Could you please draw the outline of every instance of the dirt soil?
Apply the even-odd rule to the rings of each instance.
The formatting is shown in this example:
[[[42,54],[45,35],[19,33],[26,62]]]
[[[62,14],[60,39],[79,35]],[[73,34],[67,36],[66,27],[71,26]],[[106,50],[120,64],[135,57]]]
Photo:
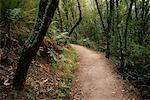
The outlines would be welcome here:
[[[104,53],[98,53],[87,48],[82,46],[76,45],[71,45],[77,52],[77,53],[79,56],[79,60],[77,69],[73,85],[73,100],[138,100],[134,95],[129,93],[127,89],[125,89],[125,83],[121,77],[114,71],[114,67],[115,65],[113,64],[106,58]]]

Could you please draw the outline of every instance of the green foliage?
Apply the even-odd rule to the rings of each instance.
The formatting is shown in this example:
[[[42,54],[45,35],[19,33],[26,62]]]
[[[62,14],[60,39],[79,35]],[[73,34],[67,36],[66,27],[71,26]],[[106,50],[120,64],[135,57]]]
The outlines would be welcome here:
[[[132,8],[131,15],[128,19],[128,14],[131,1],[129,0],[119,1],[118,8],[119,9],[117,9],[115,4],[115,8],[113,13],[112,20],[110,27],[110,37],[108,38],[107,35],[107,30],[109,14],[111,9],[108,8],[108,13],[107,15],[107,10],[106,1],[100,0],[101,1],[98,0],[101,13],[104,24],[106,30],[103,29],[102,24],[102,23],[99,16],[94,1],[94,4],[90,3],[90,6],[84,2],[82,10],[83,10],[83,19],[80,26],[72,36],[73,40],[73,43],[77,43],[97,50],[106,51],[107,47],[107,41],[111,41],[110,42],[110,55],[114,58],[116,59],[116,63],[118,68],[122,74],[125,78],[130,80],[138,85],[139,88],[141,84],[142,89],[138,88],[142,91],[146,91],[149,78],[149,72],[150,52],[150,47],[149,43],[150,38],[149,31],[148,25],[149,27],[149,23],[148,15],[145,14],[150,12],[146,11],[146,7],[149,7],[149,1],[146,0],[143,8],[141,3],[145,1],[135,0],[137,9],[135,8],[135,4]],[[125,31],[127,24],[127,20],[128,22],[128,29],[127,33]],[[127,42],[127,50],[125,47],[125,39]],[[146,88],[143,88],[142,85],[146,85]],[[110,3],[108,0],[108,6],[110,7],[109,3]],[[125,34],[128,34],[126,39]],[[148,5],[146,5],[146,2],[148,2]],[[89,11],[89,8],[93,8],[91,9]]]
[[[3,15],[0,16],[1,20],[1,23],[6,23],[6,25],[4,26],[6,29],[3,29],[1,30],[9,30],[9,32],[13,38],[17,39],[18,38],[20,46],[21,45],[23,45],[28,36],[28,35],[31,31],[31,28],[33,28],[35,20],[36,11],[35,7],[36,7],[38,2],[35,0],[30,0],[30,2],[28,2],[25,0],[19,1],[21,0],[1,0],[0,5],[1,14]],[[9,28],[9,29],[6,28],[8,28],[8,27],[5,27],[8,26],[10,27]]]
[[[33,9],[36,9],[38,5],[39,1],[40,0],[32,0],[28,1],[26,0],[22,0],[19,6],[21,8],[25,10],[23,11],[29,11]],[[32,12],[35,13],[35,11]]]
[[[18,5],[19,0],[1,0],[0,5],[1,14],[3,14],[0,16],[5,16],[5,15],[9,9],[13,9],[17,7]]]
[[[58,45],[61,46],[65,46],[66,42],[69,42],[70,39],[71,38],[66,35],[69,33],[65,32],[64,33],[60,33],[52,36],[53,39],[56,40]]]
[[[110,35],[111,33],[110,42],[110,50],[111,56],[113,56],[116,60],[120,60],[121,55],[120,50],[122,49],[124,66],[120,66],[120,62],[117,62],[118,67],[120,71],[125,77],[126,79],[133,80],[133,83],[135,83],[144,90],[143,86],[144,87],[148,88],[148,85],[150,77],[150,48],[149,41],[150,43],[149,27],[149,19],[145,24],[143,29],[142,22],[146,20],[146,16],[143,21],[141,17],[142,11],[142,0],[135,0],[137,5],[138,15],[138,21],[136,18],[135,7],[132,8],[131,18],[130,18],[127,36],[127,51],[125,51],[124,46],[124,32],[126,24],[126,20],[128,13],[128,8],[131,0],[123,0],[119,2],[118,10],[120,21],[119,25],[117,27],[117,10],[113,13],[114,23],[111,23],[111,28]],[[55,14],[55,18],[52,23],[47,33],[48,40],[52,43],[48,47],[46,53],[50,60],[48,62],[52,69],[56,71],[59,69],[59,66],[62,66],[62,70],[64,74],[63,78],[63,82],[57,89],[56,93],[58,97],[56,98],[60,99],[66,99],[66,95],[70,95],[71,89],[71,80],[72,80],[75,63],[77,58],[74,50],[66,52],[67,44],[71,41],[74,43],[80,44],[99,51],[106,51],[107,41],[106,33],[103,29],[97,10],[95,6],[95,2],[87,6],[84,0],[81,0],[82,10],[83,14],[83,18],[80,25],[75,31],[72,36],[72,40],[68,36],[68,32],[60,32],[60,22],[59,18],[58,13]],[[0,0],[0,7],[1,13],[0,18],[7,22],[10,26],[10,31],[12,38],[18,38],[20,45],[23,45],[28,35],[32,30],[34,26],[35,21],[35,17],[37,13],[37,7],[39,0]],[[68,31],[74,24],[78,18],[77,3],[73,0],[60,0],[60,13],[62,18],[63,30]],[[101,5],[99,5],[102,15],[105,27],[107,28],[107,24],[108,18],[106,4],[105,0],[98,0]],[[142,34],[142,38],[144,42],[143,44],[139,44],[139,34]],[[29,87],[27,95],[32,98],[32,89]],[[44,48],[41,47],[39,51],[44,52]],[[67,11],[69,19],[67,21],[66,15]],[[72,17],[72,11],[74,15],[74,20]],[[120,40],[122,43],[122,47],[120,45]],[[144,7],[146,10],[146,2]],[[145,33],[141,32],[145,29]],[[145,10],[144,14],[147,12]],[[114,26],[114,31],[112,30]]]
[[[150,55],[150,50],[149,52],[150,48],[150,47],[145,47],[140,45],[133,42],[130,44],[130,48],[133,48],[131,50],[131,54],[132,56],[137,58],[140,57],[144,56],[145,55]]]
[[[71,95],[71,86],[73,75],[74,69],[76,62],[77,57],[76,56],[75,52],[73,49],[69,50],[70,48],[67,44],[69,43],[70,37],[66,36],[69,34],[66,32],[64,32],[60,33],[60,31],[57,26],[58,23],[59,25],[59,22],[54,20],[51,25],[51,27],[47,33],[48,40],[49,39],[52,43],[52,45],[48,44],[50,45],[47,49],[46,55],[47,54],[50,58],[50,62],[48,62],[52,70],[58,71],[61,66],[62,70],[62,82],[56,90],[56,97],[57,95],[59,99],[58,100],[66,98]],[[21,0],[6,0],[8,1],[1,0],[0,4],[0,8],[4,15],[6,15],[7,19],[5,20],[9,20],[9,23],[11,27],[10,32],[11,36],[16,39],[18,40],[20,45],[23,45],[28,35],[32,30],[30,29],[33,29],[35,21],[35,16],[37,12],[37,9],[34,8],[37,6],[39,0],[28,0],[30,1],[25,0],[19,1]],[[33,88],[29,86],[27,86],[23,92],[25,92],[28,99],[33,100],[37,99],[36,98],[34,94]],[[43,51],[43,48],[40,48],[40,51]]]
[[[9,19],[14,22],[18,21],[20,19],[24,16],[22,12],[21,8],[15,8],[10,10],[9,11]]]
[[[24,90],[26,94],[28,99],[31,100],[36,100],[36,98],[33,93],[33,87],[32,87],[28,85],[29,86],[26,86]]]
[[[44,48],[48,50],[46,51],[44,51],[44,49],[42,46],[39,50],[39,52],[42,51],[40,52],[45,52],[46,54],[47,55],[48,55],[49,62],[48,62],[52,68],[53,70],[57,70],[58,66],[58,62],[59,62],[62,57],[63,59],[63,53],[66,46],[69,41],[70,38],[68,37],[66,32],[62,33],[57,32],[59,33],[57,33],[55,30],[56,33],[52,34],[54,35],[50,34],[47,34],[46,42],[47,41],[49,41],[47,45],[46,43],[47,47],[48,48]],[[47,33],[52,32],[53,32],[55,31],[51,31],[53,30],[53,28]],[[54,27],[53,25],[50,27]],[[40,57],[40,53],[38,53],[39,55]]]
[[[61,100],[69,99],[69,97],[71,97],[72,86],[72,82],[74,75],[74,74],[76,63],[78,59],[77,55],[74,49],[73,49],[69,47],[71,49],[67,49],[67,47],[63,53],[64,57],[58,62],[59,66],[61,66],[63,74],[62,78],[63,80],[59,87],[58,88],[58,98]]]

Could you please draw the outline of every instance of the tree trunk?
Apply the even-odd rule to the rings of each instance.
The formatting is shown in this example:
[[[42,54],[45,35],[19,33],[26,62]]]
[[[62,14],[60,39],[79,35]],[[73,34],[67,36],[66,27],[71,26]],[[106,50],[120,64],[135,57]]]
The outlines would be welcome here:
[[[107,22],[107,30],[106,28],[104,24],[104,23],[101,12],[99,7],[98,2],[99,1],[95,0],[97,9],[99,14],[103,29],[106,35],[107,41],[106,55],[107,58],[109,58],[110,52],[110,46],[109,48],[110,44],[110,37],[111,25],[112,15],[112,11],[114,6],[114,2],[111,0],[110,3],[110,16],[108,13],[109,11],[108,4],[107,0],[106,0],[107,12],[107,17],[108,15]]]
[[[74,13],[74,9],[72,5],[71,7],[71,11],[72,19],[72,23],[74,23],[75,19]]]
[[[106,32],[106,30],[102,16],[98,3],[98,1],[96,0],[95,1],[98,12],[98,14],[99,14],[102,25],[104,32]]]
[[[69,20],[68,9],[68,0],[62,0],[64,9],[65,17],[66,17],[65,24],[64,24],[67,32],[69,29],[69,22],[68,24]]]
[[[129,22],[131,15],[132,7],[134,0],[131,0],[129,9],[127,18],[126,19],[125,34],[124,36],[125,38],[125,43],[124,41],[125,45],[124,43],[125,47],[125,52],[127,49],[127,40],[128,28]]]
[[[146,27],[145,29],[146,26],[146,22],[147,24],[149,17],[148,18],[149,8],[148,6],[150,5],[148,5],[150,0],[145,0],[147,1],[143,0],[142,1],[142,5],[141,9],[142,7],[141,18],[141,27],[140,25],[141,28],[139,34],[139,41],[140,45],[143,45],[145,40],[145,37],[146,33],[145,35],[146,31]],[[146,2],[146,6],[145,4]]]
[[[106,54],[106,58],[109,58],[110,54],[110,42],[111,36],[112,22],[112,13],[114,9],[114,1],[112,0],[110,0],[110,7],[109,5],[110,9],[109,9],[108,8],[108,4],[107,0],[106,1],[107,9],[108,10],[109,10],[109,13],[107,23],[108,24],[107,27],[107,45]],[[108,12],[107,10],[107,14],[108,14]]]
[[[78,4],[79,14],[79,19],[76,23],[71,29],[69,32],[69,36],[71,36],[71,35],[74,30],[80,23],[82,19],[82,15],[81,8],[79,0],[77,0]]]
[[[119,12],[119,7],[118,9],[119,3],[118,5],[119,0],[116,0],[116,4],[117,16],[117,31],[119,35],[119,41],[120,55],[120,59],[121,67],[125,66],[124,65],[124,61],[123,48],[122,38],[120,28],[121,28],[119,24],[121,23]]]
[[[51,1],[45,0],[40,0],[39,7],[39,11],[38,16],[34,29],[32,33],[25,43],[23,47],[23,49],[21,55],[21,56],[18,63],[17,68],[13,81],[13,85],[16,90],[21,90],[25,87],[24,86],[26,79],[27,73],[31,62],[33,58],[34,57],[35,57],[40,45],[41,45],[42,42],[49,26],[51,22],[54,15],[54,13],[58,5],[59,0],[49,0]]]
[[[136,21],[138,21],[138,10],[136,1],[134,0],[135,8]]]
[[[57,9],[60,22],[60,31],[63,32],[63,26],[62,21],[63,23],[62,18],[59,7]]]

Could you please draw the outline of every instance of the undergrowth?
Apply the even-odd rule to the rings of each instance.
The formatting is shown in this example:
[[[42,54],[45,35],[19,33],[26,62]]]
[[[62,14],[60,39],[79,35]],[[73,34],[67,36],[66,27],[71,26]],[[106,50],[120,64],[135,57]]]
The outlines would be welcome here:
[[[57,67],[54,69],[48,64],[44,62],[38,61],[38,60],[34,62],[33,63],[28,74],[29,74],[27,80],[27,84],[26,86],[31,88],[29,88],[25,89],[25,92],[30,99],[33,98],[35,98],[31,100],[37,99],[41,99],[44,98],[49,100],[50,99],[63,100],[70,99],[72,90],[72,80],[74,76],[74,72],[77,60],[77,55],[74,49],[73,50],[70,46],[66,48],[65,48],[62,54],[63,54],[62,59],[61,57],[57,63]]]

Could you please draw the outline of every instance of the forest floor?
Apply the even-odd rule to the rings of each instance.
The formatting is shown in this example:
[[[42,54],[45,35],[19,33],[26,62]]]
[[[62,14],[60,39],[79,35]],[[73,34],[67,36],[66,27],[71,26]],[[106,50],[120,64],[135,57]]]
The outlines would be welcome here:
[[[115,69],[115,65],[105,58],[105,54],[103,53],[98,53],[85,47],[77,45],[71,45],[74,49],[70,48],[66,49],[64,53],[64,57],[66,58],[59,61],[59,65],[60,65],[56,71],[52,70],[46,62],[42,62],[45,60],[43,59],[36,59],[32,62],[28,75],[25,87],[25,89],[21,92],[13,90],[12,85],[12,80],[14,73],[16,62],[17,57],[14,57],[14,64],[7,67],[4,67],[5,69],[6,70],[0,69],[0,100],[138,100],[136,97],[135,93],[130,91],[130,89],[132,85],[128,85],[126,81],[125,81],[116,73]],[[77,53],[79,57],[78,62],[76,61],[77,59],[76,53]],[[73,76],[74,78],[73,84],[72,84],[72,80]],[[76,62],[78,63],[76,68]],[[72,95],[70,95],[71,93],[72,91]],[[75,71],[75,76],[74,74]],[[134,87],[133,90],[134,92]]]
[[[15,71],[17,64],[17,54],[13,53],[10,54],[14,54],[12,60],[13,64],[6,66],[0,64],[0,100],[70,100],[71,94],[72,81],[77,60],[77,56],[75,50],[69,46],[65,46],[63,50],[63,57],[58,59],[58,63],[52,63],[55,64],[55,68],[47,62],[46,58],[43,56],[38,56],[38,54],[36,58],[34,58],[31,64],[29,69],[27,78],[24,90],[20,91],[15,91],[12,85],[12,80],[15,73]]]
[[[73,92],[72,94],[73,100],[138,100],[134,92],[132,92],[128,89],[132,87],[120,77],[115,70],[114,64],[113,64],[106,58],[104,53],[98,53],[85,47],[77,45],[72,45],[72,47],[76,50],[79,57],[79,60],[76,73],[75,72],[75,76],[73,84]]]

